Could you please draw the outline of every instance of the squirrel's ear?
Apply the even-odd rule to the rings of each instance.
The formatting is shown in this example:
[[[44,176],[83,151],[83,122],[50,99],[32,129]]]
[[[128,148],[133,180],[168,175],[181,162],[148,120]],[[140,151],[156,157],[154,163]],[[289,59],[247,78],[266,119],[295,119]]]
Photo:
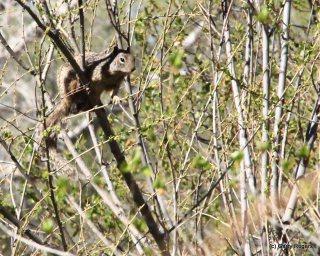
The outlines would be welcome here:
[[[130,50],[130,46],[129,45],[126,49],[126,53],[127,51],[129,54]]]

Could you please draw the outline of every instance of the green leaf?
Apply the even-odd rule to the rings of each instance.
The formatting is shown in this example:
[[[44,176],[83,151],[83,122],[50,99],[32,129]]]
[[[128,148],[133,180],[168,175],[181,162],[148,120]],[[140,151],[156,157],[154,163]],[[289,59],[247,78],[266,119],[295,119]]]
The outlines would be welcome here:
[[[234,151],[231,155],[231,159],[235,161],[241,161],[243,159],[244,155],[242,151]]]
[[[209,170],[211,167],[210,163],[204,158],[200,155],[197,155],[192,161],[191,167],[192,166],[194,168],[206,170]]]
[[[140,150],[136,150],[135,153],[134,158],[133,156],[132,163],[134,167],[135,165],[135,167],[141,164],[141,154]]]
[[[50,218],[48,218],[44,220],[42,224],[42,229],[45,233],[50,234],[48,233],[52,233],[54,227],[54,223],[52,219]]]
[[[165,189],[165,183],[163,179],[158,176],[154,181],[153,183],[153,187],[156,189]]]
[[[296,162],[292,159],[286,159],[288,160],[284,160],[281,165],[282,165],[283,170],[287,175],[288,173],[293,167],[295,163]]]
[[[4,139],[9,139],[13,137],[12,133],[10,132],[12,131],[6,130],[4,131],[3,132],[1,137]]]
[[[54,125],[56,126],[49,127],[42,132],[42,136],[45,138],[50,136],[51,134],[55,133],[59,133],[61,131],[61,127],[58,125]]]
[[[265,4],[263,7],[262,5],[260,12],[256,15],[256,19],[262,23],[263,24],[268,24],[268,23],[270,20],[270,13],[268,8]]]
[[[134,222],[134,226],[138,228],[138,230],[142,231],[140,232],[146,232],[144,231],[148,230],[148,228],[146,224],[142,219],[136,218],[135,218],[133,222]]]
[[[175,51],[169,56],[169,61],[171,64],[173,66],[178,69],[180,69],[183,65],[183,61],[184,51],[183,49],[179,49]]]
[[[150,167],[146,166],[145,166],[141,168],[141,172],[142,172],[144,176],[149,177],[152,175],[152,171]]]
[[[44,179],[48,179],[49,175],[49,172],[47,170],[43,170],[45,171],[41,172],[41,177]]]
[[[68,188],[70,188],[70,180],[65,177],[59,177],[56,184],[57,192],[56,191],[58,200],[60,200],[64,199],[68,192]]]
[[[297,156],[301,158],[307,158],[309,156],[310,152],[307,146],[308,145],[303,145],[297,152]]]
[[[262,142],[257,145],[258,149],[263,152],[271,149],[271,145],[270,141],[265,141],[267,142]]]
[[[147,137],[150,142],[156,142],[157,137],[156,136],[153,129],[149,128],[148,128],[146,132]]]
[[[130,171],[132,168],[132,164],[124,163],[122,163],[120,167],[119,166],[120,171],[125,173],[130,172]]]

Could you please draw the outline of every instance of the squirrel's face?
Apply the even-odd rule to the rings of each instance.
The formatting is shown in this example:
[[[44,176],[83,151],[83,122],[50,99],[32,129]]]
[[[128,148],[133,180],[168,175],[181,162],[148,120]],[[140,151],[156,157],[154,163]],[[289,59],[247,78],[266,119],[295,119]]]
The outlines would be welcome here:
[[[133,56],[129,53],[119,52],[117,55],[110,65],[109,70],[110,73],[122,73],[126,75],[129,74],[135,70],[135,60]]]

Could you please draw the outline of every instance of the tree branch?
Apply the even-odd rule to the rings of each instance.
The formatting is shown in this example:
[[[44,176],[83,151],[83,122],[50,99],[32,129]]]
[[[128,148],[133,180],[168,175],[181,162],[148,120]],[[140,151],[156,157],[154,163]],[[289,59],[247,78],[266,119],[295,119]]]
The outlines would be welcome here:
[[[108,141],[111,151],[115,158],[117,163],[117,166],[121,172],[123,177],[129,188],[135,203],[141,210],[140,211],[152,235],[160,250],[162,255],[169,255],[168,248],[166,233],[161,233],[153,217],[148,205],[144,199],[141,191],[131,173],[125,170],[127,163],[124,155],[120,148],[119,144],[113,139],[114,135],[107,117],[106,110],[99,108],[94,108],[94,111],[98,118],[101,127]],[[34,12],[25,4],[20,0],[16,0],[22,8],[26,10],[29,14],[43,31],[46,31],[47,35],[51,38],[54,43],[65,56],[77,74],[82,85],[87,86],[90,84],[90,80],[79,66],[64,42],[62,40],[57,32],[47,27],[42,23]],[[101,101],[96,102],[89,91],[88,101],[92,108],[95,106],[102,106]]]

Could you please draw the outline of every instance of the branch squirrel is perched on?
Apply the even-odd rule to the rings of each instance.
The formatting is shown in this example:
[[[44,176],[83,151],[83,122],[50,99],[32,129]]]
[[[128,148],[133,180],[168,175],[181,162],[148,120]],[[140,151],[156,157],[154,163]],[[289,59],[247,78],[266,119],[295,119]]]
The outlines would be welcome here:
[[[75,114],[82,111],[86,111],[90,109],[87,98],[87,90],[90,90],[91,97],[94,97],[93,102],[96,99],[100,99],[101,94],[105,91],[112,91],[111,99],[117,94],[121,83],[125,77],[135,70],[135,61],[133,56],[130,52],[129,48],[125,50],[114,47],[113,51],[105,57],[105,55],[92,52],[86,52],[85,57],[85,72],[90,79],[90,84],[88,88],[82,86],[76,73],[69,63],[62,65],[57,75],[57,84],[59,87],[61,98],[61,102],[57,105],[52,113],[47,117],[47,128],[55,125],[65,117],[71,114]],[[82,60],[81,56],[77,55],[75,59],[79,65]]]

